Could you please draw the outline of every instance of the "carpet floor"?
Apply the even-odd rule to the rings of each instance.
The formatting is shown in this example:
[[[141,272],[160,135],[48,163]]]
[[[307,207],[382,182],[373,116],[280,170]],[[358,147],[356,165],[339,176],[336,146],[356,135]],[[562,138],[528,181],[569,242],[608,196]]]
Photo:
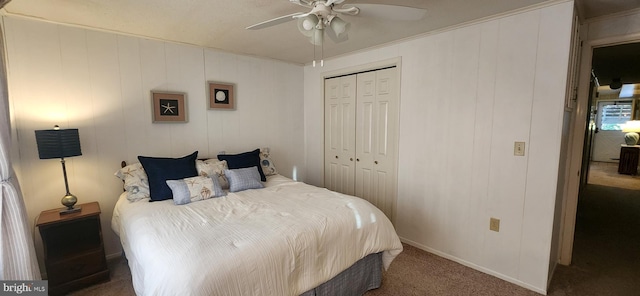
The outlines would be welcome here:
[[[570,266],[557,265],[548,292],[551,296],[628,295],[640,295],[640,178],[628,176],[617,176],[616,166],[595,163],[591,170],[589,184],[581,192],[579,200],[575,235],[573,261]],[[503,295],[515,296],[540,294],[405,244],[404,250],[393,262],[388,271],[383,274],[383,280],[381,288],[367,292],[365,296],[402,295]],[[135,295],[132,285],[130,271],[125,260],[119,258],[109,262],[111,277],[111,281],[71,293],[76,296],[102,295],[107,296],[122,296]]]

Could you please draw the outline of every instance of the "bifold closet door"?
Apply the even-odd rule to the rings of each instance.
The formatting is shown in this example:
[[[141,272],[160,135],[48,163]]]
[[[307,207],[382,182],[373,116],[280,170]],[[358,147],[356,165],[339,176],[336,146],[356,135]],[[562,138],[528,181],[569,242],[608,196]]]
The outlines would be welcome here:
[[[328,79],[325,80],[325,187],[331,190],[351,195],[355,195],[355,148],[356,96],[356,74],[352,75]]]
[[[393,222],[393,215],[395,211],[397,178],[396,173],[398,117],[399,93],[396,68],[391,68],[370,72],[357,74],[356,121],[356,145],[355,195],[369,201],[381,210]]]

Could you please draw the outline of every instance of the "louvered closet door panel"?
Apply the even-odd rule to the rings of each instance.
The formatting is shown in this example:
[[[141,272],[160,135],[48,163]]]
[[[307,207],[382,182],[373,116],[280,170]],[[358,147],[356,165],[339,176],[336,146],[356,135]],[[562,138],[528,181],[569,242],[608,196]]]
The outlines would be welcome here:
[[[395,210],[396,192],[396,163],[399,93],[395,67],[373,72],[358,74],[356,142],[356,196],[362,197],[378,207],[393,221],[393,214]]]
[[[325,80],[325,185],[328,189],[352,195],[354,194],[355,146],[355,125],[356,75],[328,79]]]

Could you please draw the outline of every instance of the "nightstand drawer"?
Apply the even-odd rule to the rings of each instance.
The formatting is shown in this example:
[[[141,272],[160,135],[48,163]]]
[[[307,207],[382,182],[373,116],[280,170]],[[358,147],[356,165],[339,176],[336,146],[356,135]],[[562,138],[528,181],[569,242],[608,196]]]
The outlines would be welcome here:
[[[100,250],[66,260],[57,262],[48,266],[47,270],[48,274],[49,285],[55,285],[96,273],[106,269],[106,263],[104,253]]]

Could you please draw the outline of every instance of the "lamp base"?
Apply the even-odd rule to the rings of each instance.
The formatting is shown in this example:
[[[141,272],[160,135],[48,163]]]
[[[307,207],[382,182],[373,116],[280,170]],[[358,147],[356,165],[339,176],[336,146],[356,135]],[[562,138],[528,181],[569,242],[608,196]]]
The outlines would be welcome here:
[[[67,208],[60,211],[60,214],[68,214],[77,212],[81,210],[81,207],[74,208],[74,204],[75,205],[77,201],[77,197],[72,194],[68,192],[67,193],[62,199],[61,202],[64,206],[68,207]]]
[[[638,133],[634,132],[627,132],[624,137],[626,145],[632,146],[637,144],[639,139],[640,139],[640,135]]]
[[[74,207],[62,209],[59,213],[62,215],[74,213],[80,212],[81,211],[81,207],[79,205],[78,207]]]

